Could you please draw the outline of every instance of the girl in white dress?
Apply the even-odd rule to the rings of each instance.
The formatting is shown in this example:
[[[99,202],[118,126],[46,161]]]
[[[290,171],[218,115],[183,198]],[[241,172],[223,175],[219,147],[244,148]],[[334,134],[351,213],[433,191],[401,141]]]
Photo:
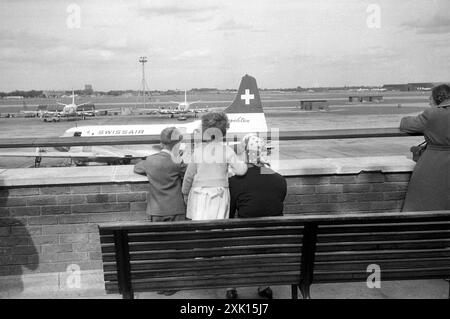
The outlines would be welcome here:
[[[229,126],[229,122],[225,113],[217,113],[213,112],[205,114],[202,118],[202,134],[203,142],[195,148],[184,177],[182,188],[182,192],[187,203],[187,209],[186,218],[193,220],[201,220],[224,219],[229,217],[229,209],[230,195],[228,185],[228,170],[230,167],[235,175],[244,175],[247,171],[247,165],[238,159],[235,152],[228,146],[224,144],[223,139]]]

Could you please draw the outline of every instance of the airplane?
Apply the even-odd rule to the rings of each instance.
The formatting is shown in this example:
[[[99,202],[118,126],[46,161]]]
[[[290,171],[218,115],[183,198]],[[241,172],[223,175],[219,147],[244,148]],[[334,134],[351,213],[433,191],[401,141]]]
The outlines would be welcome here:
[[[161,114],[170,114],[172,118],[175,114],[185,114],[190,112],[195,114],[198,113],[208,112],[209,110],[206,108],[199,109],[199,108],[194,109],[190,109],[191,105],[196,104],[202,102],[200,101],[188,102],[187,99],[187,92],[185,89],[184,94],[185,98],[183,102],[180,102],[170,101],[170,103],[177,104],[176,108],[171,108],[167,109],[159,108],[157,112]]]
[[[45,118],[45,116],[70,117],[68,116],[93,116],[95,115],[95,111],[78,111],[78,107],[88,104],[90,103],[88,102],[80,104],[75,104],[75,100],[76,94],[75,96],[74,91],[72,91],[72,95],[68,96],[72,98],[72,103],[68,104],[61,103],[59,102],[55,102],[59,105],[65,106],[64,107],[62,111],[46,111],[44,112],[42,117]]]
[[[10,152],[1,152],[0,156],[19,157],[35,157],[35,167],[39,166],[41,158],[69,158],[77,165],[83,165],[92,162],[111,164],[129,164],[132,159],[142,159],[160,151],[159,146],[140,145],[135,148],[124,146],[102,146],[58,147],[55,152],[44,148],[37,148],[35,152],[24,153]],[[255,78],[249,75],[244,75],[241,80],[240,85],[234,100],[224,111],[226,113],[230,123],[228,134],[268,133],[268,129],[264,112],[262,105],[257,83]],[[192,134],[197,130],[201,128],[201,120],[197,119],[189,122],[178,123],[156,124],[114,125],[104,125],[82,126],[74,127],[66,130],[62,137],[80,137],[103,136],[101,137],[115,136],[159,135],[164,128],[172,126],[176,127],[184,134]]]
[[[118,112],[122,110],[118,108],[95,110],[96,109],[84,110],[85,109],[80,110],[80,107],[85,106],[90,104],[90,102],[86,102],[81,104],[75,104],[75,97],[78,96],[74,94],[74,91],[72,91],[72,95],[67,96],[72,98],[72,103],[68,104],[57,102],[56,103],[60,105],[64,106],[63,111],[41,111],[40,117],[43,121],[48,122],[59,122],[61,118],[76,119],[80,117],[84,119],[87,117],[93,117],[100,113],[105,112],[109,112],[113,111]]]

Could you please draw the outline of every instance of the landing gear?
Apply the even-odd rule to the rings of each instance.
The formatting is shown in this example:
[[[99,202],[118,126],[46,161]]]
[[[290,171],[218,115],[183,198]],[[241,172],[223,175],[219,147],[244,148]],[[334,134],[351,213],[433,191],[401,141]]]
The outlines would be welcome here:
[[[35,162],[34,167],[37,168],[39,167],[41,162],[42,158],[41,156],[37,156],[36,158],[35,156]]]

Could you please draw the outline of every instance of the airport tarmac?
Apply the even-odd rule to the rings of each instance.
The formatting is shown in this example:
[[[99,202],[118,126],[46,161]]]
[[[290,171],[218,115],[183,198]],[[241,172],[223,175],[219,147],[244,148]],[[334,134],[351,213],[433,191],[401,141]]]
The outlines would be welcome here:
[[[266,108],[282,106],[299,106],[301,100],[326,99],[331,106],[335,106],[354,105],[349,102],[349,96],[383,96],[383,101],[371,103],[364,103],[364,105],[381,105],[385,104],[398,105],[410,105],[416,103],[428,104],[429,92],[352,92],[348,91],[334,92],[317,92],[313,93],[305,92],[295,92],[277,93],[260,91],[263,107]],[[76,99],[77,103],[93,103],[97,110],[112,108],[131,107],[136,107],[140,108],[144,106],[143,100],[138,100],[135,96],[125,97],[127,96],[96,96],[92,97],[79,97]],[[14,112],[18,112],[26,107],[28,111],[33,110],[39,105],[56,105],[56,101],[64,103],[68,102],[69,98],[58,99],[33,98],[17,100],[0,99],[0,113]],[[230,104],[235,98],[235,92],[223,93],[187,94],[187,101],[200,101],[195,107],[224,107]],[[161,107],[166,107],[172,104],[171,101],[182,101],[185,96],[179,95],[154,95],[145,102],[145,106],[154,109]]]

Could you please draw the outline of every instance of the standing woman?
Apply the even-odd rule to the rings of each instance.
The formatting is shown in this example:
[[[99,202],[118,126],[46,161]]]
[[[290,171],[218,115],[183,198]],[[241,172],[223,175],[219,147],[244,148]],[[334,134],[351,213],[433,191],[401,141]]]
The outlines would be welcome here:
[[[430,108],[417,116],[411,116],[402,118],[400,125],[401,130],[408,133],[423,133],[428,146],[419,159],[415,167],[409,184],[407,193],[402,211],[417,211],[450,210],[450,85],[443,84],[433,88],[430,100]]]
[[[225,113],[210,112],[202,116],[202,136],[203,142],[194,149],[192,157],[185,174],[182,186],[182,191],[187,207],[186,218],[193,220],[201,220],[224,219],[229,217],[230,205],[229,207],[230,197],[228,178],[228,170],[230,167],[236,175],[244,175],[247,171],[247,165],[238,159],[233,149],[226,145],[223,140],[226,135],[229,124],[228,118]]]

